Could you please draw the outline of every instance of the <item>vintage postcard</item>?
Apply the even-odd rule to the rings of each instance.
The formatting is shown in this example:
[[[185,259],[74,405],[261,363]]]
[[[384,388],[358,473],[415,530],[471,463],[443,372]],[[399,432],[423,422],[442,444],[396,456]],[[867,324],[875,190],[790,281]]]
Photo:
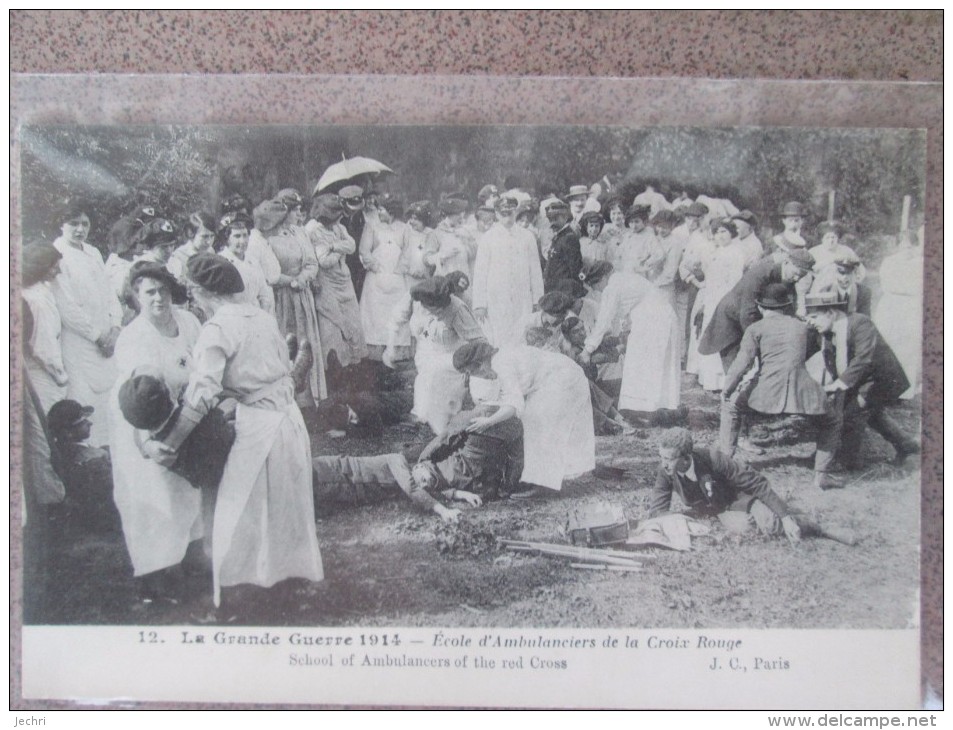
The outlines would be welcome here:
[[[628,96],[639,112],[547,114],[554,82],[498,81],[510,94],[503,110],[491,114],[475,102],[494,93],[484,80],[353,80],[353,97],[341,96],[342,79],[303,79],[296,92],[337,101],[310,116],[300,98],[281,111],[282,88],[249,78],[247,91],[259,104],[234,107],[235,81],[22,78],[14,85],[14,307],[15,459],[21,476],[11,488],[19,697],[26,707],[58,702],[258,703],[262,705],[730,709],[802,708],[917,709],[923,696],[921,572],[923,502],[921,429],[930,394],[923,372],[924,261],[932,247],[927,186],[932,96],[919,101],[908,120],[872,113],[871,89],[832,84],[815,98],[839,98],[855,115],[775,114],[778,89],[685,87],[711,112],[686,113],[668,87],[595,84],[592,99]],[[733,114],[719,94],[733,89],[748,106]]]

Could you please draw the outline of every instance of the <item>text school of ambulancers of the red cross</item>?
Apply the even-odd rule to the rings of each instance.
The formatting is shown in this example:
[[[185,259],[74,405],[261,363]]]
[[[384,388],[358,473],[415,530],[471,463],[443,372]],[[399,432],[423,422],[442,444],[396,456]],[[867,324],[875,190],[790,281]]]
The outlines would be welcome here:
[[[454,630],[357,632],[309,630],[180,630],[150,629],[137,632],[138,643],[159,645],[175,642],[190,647],[273,647],[275,660],[291,667],[314,668],[357,668],[364,667],[496,670],[570,670],[576,657],[588,651],[605,650],[660,652],[681,652],[693,662],[704,662],[709,670],[754,671],[782,671],[791,669],[791,661],[785,657],[749,649],[750,639],[671,632],[647,632],[629,631],[580,634],[461,631]]]

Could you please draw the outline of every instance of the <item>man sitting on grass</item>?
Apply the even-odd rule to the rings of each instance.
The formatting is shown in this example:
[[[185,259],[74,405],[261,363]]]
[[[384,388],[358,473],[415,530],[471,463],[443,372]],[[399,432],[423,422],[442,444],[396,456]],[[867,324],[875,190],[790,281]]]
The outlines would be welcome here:
[[[741,533],[755,527],[765,534],[773,536],[783,534],[793,543],[801,540],[801,529],[785,503],[770,487],[766,479],[741,461],[729,457],[716,448],[695,448],[691,432],[683,428],[672,428],[662,434],[659,446],[661,462],[649,504],[649,518],[671,511],[673,496],[677,494],[686,507],[695,515],[716,516],[729,532]]]

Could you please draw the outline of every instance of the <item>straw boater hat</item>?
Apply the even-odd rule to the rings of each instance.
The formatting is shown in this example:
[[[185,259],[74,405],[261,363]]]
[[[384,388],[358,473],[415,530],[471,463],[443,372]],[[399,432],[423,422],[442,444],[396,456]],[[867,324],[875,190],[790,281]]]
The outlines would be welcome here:
[[[572,199],[581,197],[588,198],[589,191],[587,186],[583,185],[571,185],[567,197],[570,201]]]

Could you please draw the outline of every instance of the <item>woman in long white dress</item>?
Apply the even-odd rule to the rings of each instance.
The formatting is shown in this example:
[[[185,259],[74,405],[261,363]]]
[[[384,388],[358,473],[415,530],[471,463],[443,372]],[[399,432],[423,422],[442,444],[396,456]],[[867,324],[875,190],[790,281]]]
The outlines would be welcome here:
[[[873,319],[877,327],[900,361],[911,387],[900,396],[907,400],[920,392],[922,378],[923,250],[916,232],[908,231],[901,238],[899,250],[889,256],[885,257],[879,270],[879,275],[883,294],[873,313]]]
[[[102,446],[108,443],[108,410],[109,392],[115,382],[116,371],[113,353],[123,316],[119,300],[108,278],[100,252],[86,242],[90,229],[90,220],[81,204],[69,204],[61,216],[63,234],[52,243],[62,257],[60,264],[61,272],[51,285],[63,326],[61,338],[64,365],[69,379],[67,397],[94,409],[90,445]]]
[[[485,341],[484,333],[465,303],[450,294],[450,283],[443,277],[434,277],[415,286],[393,312],[390,327],[391,339],[383,356],[384,364],[393,368],[396,353],[393,345],[400,331],[408,326],[416,345],[415,362],[417,373],[414,384],[414,403],[412,414],[419,420],[428,424],[436,434],[444,433],[452,416],[461,410],[466,393],[465,378],[453,368],[452,353],[463,343],[479,340]]]
[[[524,464],[521,481],[528,485],[559,491],[564,481],[595,469],[595,441],[592,411],[588,381],[582,368],[565,355],[544,351],[524,345],[494,348],[484,341],[475,341],[462,346],[453,354],[453,363],[457,370],[475,378],[498,380],[500,388],[499,409],[490,416],[475,419],[467,430],[480,431],[514,416],[521,418],[524,435]]]
[[[119,401],[119,392],[128,379],[136,375],[152,375],[164,382],[174,403],[181,395],[191,374],[193,349],[198,338],[200,323],[191,313],[173,305],[173,301],[184,302],[184,290],[164,267],[148,262],[133,264],[127,283],[138,314],[121,332],[116,345],[116,362],[119,376],[110,398],[110,449],[113,472],[114,500],[120,515],[126,544],[140,588],[140,598],[150,600],[174,595],[173,575],[164,571],[180,564],[191,541],[202,538],[201,501],[200,490],[150,457],[149,432],[138,430],[124,418]]]
[[[622,366],[622,379],[618,408],[647,414],[663,409],[677,409],[680,401],[680,380],[678,330],[678,319],[668,292],[656,286],[642,275],[636,259],[627,259],[628,268],[614,273],[602,294],[596,323],[586,340],[581,357],[584,363],[598,349],[605,336],[620,329],[625,330],[625,324],[619,325],[620,320],[628,320],[628,332],[626,349]]]
[[[701,301],[700,308],[704,311],[701,332],[705,331],[721,299],[738,283],[744,272],[744,253],[736,244],[737,229],[733,222],[726,219],[719,219],[712,222],[711,227],[714,237],[714,248],[704,266],[704,281],[698,297]],[[698,374],[699,382],[706,391],[720,391],[723,387],[725,372],[720,357],[717,353],[713,355],[699,355],[698,366]]]
[[[407,240],[405,236],[406,224],[400,220],[402,209],[400,201],[393,199],[383,201],[378,211],[377,219],[365,227],[360,246],[361,262],[367,271],[360,302],[362,327],[371,358],[380,360],[389,340],[389,327],[392,313],[409,291],[404,276],[399,270],[399,265]],[[410,330],[404,327],[398,333],[394,345],[397,349],[395,359],[404,360],[410,356]]]
[[[183,398],[183,411],[167,442],[174,449],[226,389],[238,399],[235,423],[236,437],[228,456],[216,498],[212,533],[213,601],[219,606],[222,587],[246,584],[269,587],[286,578],[323,579],[323,569],[315,531],[310,442],[301,413],[296,404],[288,349],[273,317],[256,307],[236,302],[243,285],[237,269],[219,256],[204,254],[189,260],[189,277],[193,299],[209,315],[193,351],[194,368]]]
[[[57,250],[47,243],[35,243],[24,247],[22,269],[23,299],[30,311],[32,326],[24,331],[24,365],[32,386],[40,402],[43,414],[48,413],[53,404],[67,397],[68,378],[63,361],[61,342],[62,324],[50,283],[59,275],[61,256]]]
[[[418,201],[408,206],[405,212],[406,226],[403,232],[402,253],[398,266],[398,271],[403,274],[407,291],[416,285],[430,278],[433,274],[433,266],[427,262],[428,249],[432,237],[434,212],[431,203],[427,201]]]

